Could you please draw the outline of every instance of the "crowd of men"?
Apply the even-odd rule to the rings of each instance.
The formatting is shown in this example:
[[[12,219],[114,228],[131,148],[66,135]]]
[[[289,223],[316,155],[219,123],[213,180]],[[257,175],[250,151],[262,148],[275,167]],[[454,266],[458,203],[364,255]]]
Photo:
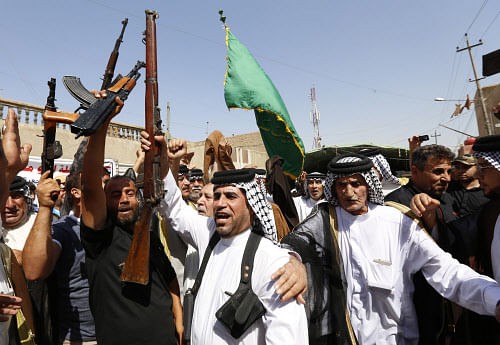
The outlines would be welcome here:
[[[213,134],[220,156],[206,152],[204,171],[190,165],[186,139],[151,138],[143,131],[135,166],[124,174],[112,176],[103,167],[107,128],[111,117],[88,141],[74,161],[81,160],[67,177],[49,178],[49,172],[43,173],[36,187],[36,200],[29,182],[17,175],[27,164],[31,145],[21,145],[15,112],[9,109],[1,144],[0,167],[1,252],[0,279],[0,344],[396,344],[500,344],[500,234],[500,135],[477,138],[471,152],[458,155],[442,145],[422,145],[415,137],[410,140],[411,155],[409,180],[394,175],[386,158],[376,148],[334,156],[326,166],[302,174],[295,186],[282,171],[283,158],[271,157],[263,170],[253,166],[235,170],[229,155],[231,149],[220,133]],[[151,218],[147,284],[123,282],[121,276],[145,202],[142,196],[144,155],[155,143],[159,149],[160,173],[166,193]],[[96,97],[106,97],[105,93],[96,93]]]

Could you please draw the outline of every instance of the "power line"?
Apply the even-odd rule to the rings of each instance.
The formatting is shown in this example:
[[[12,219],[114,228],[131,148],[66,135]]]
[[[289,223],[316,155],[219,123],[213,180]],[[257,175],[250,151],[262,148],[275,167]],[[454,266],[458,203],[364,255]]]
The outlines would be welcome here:
[[[490,23],[486,29],[481,36],[482,39],[489,30],[493,24],[499,16],[500,15],[500,11],[498,11],[498,12],[491,22]]]
[[[478,18],[480,14],[486,5],[488,1],[489,0],[484,0],[484,1],[474,18],[469,26],[465,31],[465,32],[469,32],[472,26]]]
[[[261,55],[253,54],[254,56],[298,71],[317,76],[351,86],[372,91],[376,93],[380,93],[402,98],[412,99],[422,101],[429,101],[429,99],[425,98],[406,95],[387,90],[360,84],[354,82],[348,81],[333,77],[323,73],[313,71],[278,60],[267,57]],[[206,41],[219,46],[225,46],[225,44],[219,41],[215,41],[206,37],[192,33],[188,31],[172,26],[158,23],[157,26],[181,33],[198,39]],[[94,0],[87,0],[88,2],[113,10],[131,17],[142,18],[136,14],[125,11],[99,2]]]

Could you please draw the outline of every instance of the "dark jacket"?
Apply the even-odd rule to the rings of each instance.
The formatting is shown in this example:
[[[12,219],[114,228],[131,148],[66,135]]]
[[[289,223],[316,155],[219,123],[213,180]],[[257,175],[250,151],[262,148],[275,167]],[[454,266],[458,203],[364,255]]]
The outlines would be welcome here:
[[[308,290],[305,297],[307,302],[305,307],[309,326],[309,338],[310,344],[355,345],[356,341],[346,321],[346,294],[347,284],[343,270],[342,260],[337,240],[331,235],[329,209],[329,203],[320,203],[314,207],[310,215],[295,227],[292,232],[283,238],[281,243],[299,253],[306,268],[308,281]]]

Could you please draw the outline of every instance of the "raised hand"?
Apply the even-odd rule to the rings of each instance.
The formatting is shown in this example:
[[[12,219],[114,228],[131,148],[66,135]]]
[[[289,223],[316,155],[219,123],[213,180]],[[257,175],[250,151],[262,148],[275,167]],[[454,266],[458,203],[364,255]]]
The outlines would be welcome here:
[[[37,191],[37,197],[39,202],[39,206],[42,207],[53,208],[60,192],[60,188],[58,183],[54,179],[48,178],[50,171],[46,171],[45,173],[41,175],[39,182],[36,189]]]
[[[18,172],[24,169],[27,165],[32,147],[31,144],[25,144],[21,146],[17,118],[13,109],[9,109],[8,112],[5,124],[5,131],[2,140],[0,150],[0,170],[1,178],[9,185],[14,179]]]
[[[187,154],[187,141],[184,139],[171,139],[168,145],[168,158],[171,160],[179,160],[184,156]]]

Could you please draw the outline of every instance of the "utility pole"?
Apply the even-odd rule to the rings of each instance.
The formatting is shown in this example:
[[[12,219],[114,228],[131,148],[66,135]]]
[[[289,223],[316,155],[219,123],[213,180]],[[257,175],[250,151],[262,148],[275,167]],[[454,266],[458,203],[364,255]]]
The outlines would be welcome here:
[[[314,135],[312,148],[314,149],[322,147],[321,146],[321,138],[319,134],[319,128],[320,114],[317,108],[316,101],[315,91],[315,87],[314,87],[310,89],[310,96],[312,103],[312,110],[310,114],[310,119],[313,124]]]
[[[167,115],[166,132],[166,136],[167,144],[171,138],[170,129],[170,104],[171,103],[167,102]]]
[[[209,121],[206,121],[206,135],[208,138],[209,126]]]
[[[434,135],[432,135],[430,136],[435,138],[435,143],[437,146],[437,137],[442,135],[440,134],[438,134],[436,129],[435,131],[434,129]]]
[[[460,52],[466,50],[468,50],[473,70],[476,85],[479,99],[481,104],[483,115],[485,123],[485,127],[488,135],[494,134],[488,112],[487,112],[483,97],[481,88],[479,82],[480,79],[478,77],[474,61],[472,54],[472,48],[479,46],[483,44],[481,38],[478,43],[471,46],[468,37],[467,32],[465,35],[467,47],[460,49],[458,46],[456,52]]]

